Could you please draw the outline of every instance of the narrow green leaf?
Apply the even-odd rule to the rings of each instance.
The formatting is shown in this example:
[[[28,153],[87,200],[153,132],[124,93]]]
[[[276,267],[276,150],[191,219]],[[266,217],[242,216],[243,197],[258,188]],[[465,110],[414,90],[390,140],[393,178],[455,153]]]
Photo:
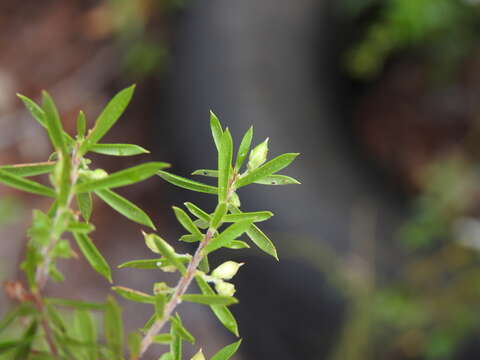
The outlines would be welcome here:
[[[274,215],[273,214],[273,213],[269,211],[259,211],[257,212],[250,212],[235,214],[229,214],[225,216],[223,221],[226,222],[235,222],[244,221],[259,222],[267,220]]]
[[[38,105],[32,100],[25,96],[17,93],[17,96],[21,99],[25,106],[29,111],[34,118],[42,127],[47,128],[47,126],[45,120],[45,113],[42,108]]]
[[[228,296],[216,295],[189,294],[188,294],[186,294],[181,297],[184,301],[207,305],[221,305],[226,306],[238,303],[238,301],[236,298]]]
[[[201,241],[203,238],[203,236],[193,235],[194,234],[190,234],[186,235],[182,235],[179,239],[179,241],[186,242],[190,243],[197,242]]]
[[[85,310],[76,310],[74,314],[74,325],[75,331],[79,340],[88,344],[97,344],[97,329],[93,318],[90,312]],[[93,346],[89,346],[84,349],[79,350],[84,353],[87,359],[97,359],[98,355],[96,347]]]
[[[251,225],[251,221],[241,221],[243,222],[238,222],[231,225],[227,228],[220,234],[213,238],[210,242],[205,248],[205,252],[208,254],[228,244],[244,233]]]
[[[160,177],[170,183],[179,187],[198,192],[213,194],[217,194],[217,188],[213,186],[208,185],[195,181],[176,175],[174,175],[164,171],[159,171],[158,174]]]
[[[208,223],[210,223],[210,215],[206,212],[204,211],[194,204],[190,202],[185,202],[184,204],[191,213],[198,218]]]
[[[45,301],[47,304],[66,307],[71,308],[82,310],[96,310],[101,311],[105,310],[106,306],[105,304],[99,303],[88,302],[77,300],[66,299],[56,298],[46,298]]]
[[[83,111],[80,111],[77,117],[76,125],[77,127],[77,135],[79,138],[83,138],[85,136],[86,130],[86,117]]]
[[[289,165],[299,154],[297,153],[286,153],[275,158],[269,161],[255,169],[251,171],[244,176],[239,178],[235,183],[235,187],[238,188],[249,184],[271,175],[283,169]]]
[[[87,192],[87,193],[78,194],[76,195],[76,199],[77,205],[81,213],[84,220],[88,222],[90,219],[92,212],[93,208],[92,199],[91,193]]]
[[[291,177],[283,175],[271,175],[262,178],[254,182],[254,183],[258,184],[269,185],[284,185],[297,184],[301,184],[299,181]]]
[[[165,242],[165,240],[155,234],[149,234],[145,236],[151,237],[160,253],[174,266],[183,274],[186,272],[186,268],[183,263],[175,253],[172,248],[169,244]]]
[[[218,204],[212,216],[212,219],[210,225],[213,229],[217,229],[222,222],[227,211],[227,204],[224,202]]]
[[[128,338],[128,346],[131,360],[132,359],[136,359],[140,353],[142,337],[140,333],[137,331],[129,333]],[[93,360],[97,359],[95,358],[96,359],[91,359]]]
[[[202,259],[199,264],[199,270],[204,272],[205,273],[209,273],[210,271],[210,267],[208,257],[208,255],[204,255]]]
[[[239,170],[242,166],[250,150],[252,140],[253,136],[253,127],[250,127],[245,134],[240,144],[238,151],[235,165],[235,169]]]
[[[115,156],[129,156],[149,153],[149,151],[137,145],[129,144],[95,144],[89,148],[89,151],[100,154]]]
[[[164,315],[164,310],[167,302],[166,295],[162,293],[160,293],[155,295],[155,312],[158,318],[158,319],[162,319]]]
[[[149,216],[141,209],[137,206],[125,198],[116,193],[112,191],[107,189],[97,190],[94,193],[115,210],[127,218],[133,221],[138,223],[149,227],[155,230],[156,228],[153,223]]]
[[[104,317],[104,328],[105,336],[108,348],[111,350],[115,360],[119,360],[123,359],[123,354],[124,332],[123,322],[121,313],[121,309],[115,300],[111,297],[108,298],[106,306],[107,306]]]
[[[183,339],[193,344],[195,343],[195,339],[193,335],[185,328],[178,314],[177,313],[175,318],[173,315],[170,319],[171,325],[172,326],[176,327],[176,331],[180,336]]]
[[[202,237],[202,234],[193,222],[186,212],[179,208],[174,206],[173,208],[175,215],[177,219],[184,228],[192,234],[197,236]]]
[[[209,307],[221,323],[231,332],[238,337],[239,336],[238,327],[237,323],[233,315],[229,309],[225,306],[219,305],[213,305]],[[195,279],[199,288],[204,295],[215,295],[214,290],[210,286],[201,276],[197,275]]]
[[[217,178],[218,176],[218,170],[204,169],[198,169],[191,173],[191,175],[199,175],[209,177],[213,177]]]
[[[58,187],[57,194],[57,200],[59,204],[67,204],[69,194],[71,190],[71,169],[72,165],[71,160],[68,154],[64,153],[59,155],[59,160],[56,165],[54,172],[54,179],[58,173],[58,177],[56,182]]]
[[[143,303],[147,303],[154,304],[155,302],[155,297],[146,293],[128,288],[121,286],[115,286],[111,288],[111,289],[121,296],[127,300],[135,302]]]
[[[50,197],[55,197],[55,191],[52,189],[36,182],[31,180],[29,180],[13,174],[5,170],[0,169],[0,182],[4,183],[4,184],[19,190],[39,195]]]
[[[166,353],[162,354],[162,356],[158,359],[161,360],[174,360],[173,356],[171,352]]]
[[[68,226],[67,230],[73,233],[76,232],[76,233],[80,233],[87,234],[95,230],[95,226],[91,224],[74,221],[71,221]]]
[[[154,337],[153,340],[155,343],[166,344],[170,344],[172,341],[172,335],[167,333],[162,333],[164,334],[159,334]]]
[[[48,316],[48,320],[52,329],[61,333],[66,333],[67,329],[67,326],[59,311],[52,305],[50,304],[46,304],[46,311]]]
[[[76,241],[78,246],[83,254],[94,270],[103,276],[110,282],[112,282],[111,273],[110,267],[107,262],[98,250],[92,241],[87,235],[78,233],[74,233],[74,237]]]
[[[38,329],[38,323],[36,319],[33,319],[26,331],[22,335],[22,343],[18,346],[16,351],[13,357],[14,360],[25,360],[30,352],[32,347],[33,342],[36,336]]]
[[[217,150],[220,151],[221,137],[222,139],[223,132],[221,124],[218,118],[213,112],[214,111],[210,111],[210,125],[212,134]]]
[[[45,113],[45,122],[47,127],[47,131],[49,135],[51,142],[55,149],[55,150],[64,154],[67,154],[67,148],[64,137],[65,132],[61,123],[58,111],[53,100],[49,94],[45,90],[42,93],[42,106]]]
[[[241,344],[242,340],[240,338],[240,340],[225,347],[215,354],[211,359],[212,360],[227,360],[231,358],[237,351]]]
[[[91,180],[77,185],[76,189],[78,193],[80,193],[126,186],[132,184],[140,182],[156,174],[161,169],[169,167],[169,164],[162,162],[149,162],[113,173],[101,179]]]
[[[219,202],[225,202],[227,198],[227,194],[229,189],[229,183],[231,174],[231,170],[233,147],[233,143],[231,135],[227,127],[223,134],[221,140],[220,150],[218,156],[218,196]]]
[[[160,267],[165,265],[164,263],[162,266],[161,260],[163,259],[147,259],[143,260],[136,260],[130,261],[123,263],[120,265],[118,265],[118,268],[127,268],[146,269],[157,269]]]
[[[81,151],[84,152],[97,143],[98,143],[117,121],[124,112],[131,100],[135,89],[135,85],[132,85],[116,94],[104,109],[97,119],[94,127],[89,134],[84,146],[82,146]]]
[[[0,334],[17,319],[17,318],[25,316],[30,315],[36,312],[36,309],[29,303],[21,303],[21,304],[17,306],[13,309],[6,313],[0,321]]]
[[[3,354],[8,352],[12,350],[25,343],[25,340],[21,339],[23,340],[14,340],[0,341],[0,354]]]
[[[235,249],[234,250],[250,248],[250,246],[245,242],[244,241],[234,240],[224,247],[231,249]]]
[[[2,170],[17,176],[22,177],[26,177],[40,175],[50,173],[54,168],[56,162],[40,162],[42,163],[21,164],[0,166],[0,170]]]
[[[172,340],[170,344],[170,351],[172,355],[172,359],[175,360],[182,360],[182,338],[179,333],[177,327],[173,326],[171,326],[170,332],[172,336]]]

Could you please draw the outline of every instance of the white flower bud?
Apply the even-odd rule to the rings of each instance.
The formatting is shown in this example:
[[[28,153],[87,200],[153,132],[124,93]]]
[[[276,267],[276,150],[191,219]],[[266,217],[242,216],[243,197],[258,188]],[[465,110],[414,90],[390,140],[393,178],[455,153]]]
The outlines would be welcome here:
[[[215,283],[215,288],[218,294],[224,296],[233,296],[236,291],[234,285],[230,283],[220,280]]]
[[[240,267],[244,265],[244,263],[239,263],[232,261],[228,261],[226,262],[225,262],[219,266],[214,270],[213,271],[211,275],[216,278],[224,280],[229,280],[233,278],[236,274],[238,271]]]
[[[192,360],[206,360],[206,359],[203,353],[202,349],[201,349],[194,355],[195,356],[190,359]]]
[[[160,254],[160,252],[155,243],[154,236],[159,236],[157,235],[151,234],[147,234],[143,232],[142,231],[145,241],[145,243],[150,250],[155,253]],[[168,243],[164,242],[164,245],[169,248],[173,253],[174,251],[174,250]]]
[[[257,168],[263,164],[266,161],[268,152],[268,144],[269,138],[266,139],[266,140],[258,145],[250,152],[248,165],[247,166],[248,170],[253,170]]]

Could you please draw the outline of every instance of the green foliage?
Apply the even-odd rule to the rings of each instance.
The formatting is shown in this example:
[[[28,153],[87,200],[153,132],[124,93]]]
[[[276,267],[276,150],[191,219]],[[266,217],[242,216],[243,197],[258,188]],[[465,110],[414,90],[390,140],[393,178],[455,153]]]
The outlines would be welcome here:
[[[16,339],[0,340],[0,354],[11,354],[13,359],[125,359],[124,345],[128,344],[131,360],[139,359],[153,343],[169,344],[169,350],[160,359],[182,360],[183,341],[195,344],[195,337],[184,326],[176,308],[183,301],[209,306],[220,322],[238,338],[238,325],[228,307],[238,302],[232,280],[243,264],[232,261],[225,262],[211,272],[207,256],[222,248],[237,249],[249,248],[248,244],[238,238],[245,234],[262,250],[277,258],[277,254],[273,243],[254,223],[268,220],[273,214],[269,211],[242,212],[236,189],[254,183],[273,185],[296,184],[296,180],[276,173],[290,164],[298,154],[284,154],[267,162],[268,139],[250,151],[254,128],[249,129],[244,136],[233,164],[233,139],[228,129],[224,130],[218,118],[212,112],[210,121],[212,134],[218,153],[218,170],[197,170],[195,174],[218,177],[218,183],[216,187],[165,172],[169,164],[162,162],[148,162],[109,174],[105,170],[91,167],[90,152],[113,156],[130,156],[148,153],[144,148],[133,144],[104,144],[100,142],[124,112],[133,95],[134,85],[116,94],[98,117],[93,128],[87,131],[85,114],[80,112],[77,119],[77,134],[74,138],[65,132],[56,105],[48,93],[44,92],[41,106],[22,95],[18,95],[37,122],[45,128],[54,150],[50,162],[0,166],[0,183],[27,192],[52,198],[52,206],[48,212],[34,211],[25,258],[21,267],[26,273],[30,289],[24,289],[22,283],[15,283],[15,295],[20,304],[5,315],[0,324],[0,336],[13,326],[23,327],[23,333]],[[215,195],[218,202],[211,211],[206,211],[191,203],[184,204],[189,213],[180,207],[173,206],[175,217],[186,232],[179,240],[199,244],[195,254],[180,254],[165,240],[155,233],[144,233],[145,244],[154,254],[154,258],[128,261],[117,267],[122,268],[152,269],[158,271],[179,273],[180,278],[175,287],[162,282],[153,284],[153,293],[147,293],[117,285],[111,288],[116,294],[127,300],[152,307],[153,315],[143,328],[130,333],[125,339],[121,308],[112,296],[104,304],[79,300],[44,297],[43,293],[47,280],[63,281],[64,277],[57,268],[56,261],[60,258],[71,258],[76,254],[71,247],[72,238],[90,267],[112,283],[111,267],[92,239],[95,227],[90,221],[92,211],[93,197],[97,197],[123,216],[137,223],[155,230],[155,226],[149,216],[135,204],[116,193],[112,189],[138,183],[155,175],[179,187]],[[224,360],[231,358],[240,346],[240,340],[218,351],[211,359]],[[48,175],[49,184],[26,178],[40,175]],[[194,279],[201,293],[188,293]],[[103,318],[103,332],[97,326],[97,318]],[[193,359],[206,359],[201,349]],[[242,166],[249,155],[249,159],[246,169],[242,171]],[[169,324],[169,333],[160,333]]]

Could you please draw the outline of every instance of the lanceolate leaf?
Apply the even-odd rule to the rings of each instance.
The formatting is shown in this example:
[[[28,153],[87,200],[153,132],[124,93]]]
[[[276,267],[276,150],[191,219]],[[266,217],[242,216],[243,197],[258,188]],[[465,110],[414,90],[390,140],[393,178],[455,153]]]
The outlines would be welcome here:
[[[200,232],[186,212],[181,209],[177,207],[173,207],[174,212],[177,219],[186,230],[190,232],[190,233],[199,237],[203,237],[202,236],[201,232]]]
[[[157,269],[160,267],[165,265],[166,264],[162,264],[162,259],[145,259],[143,260],[136,260],[130,261],[123,263],[120,265],[118,265],[118,268],[127,268],[146,269]]]
[[[238,303],[238,300],[234,297],[218,295],[211,295],[191,294],[187,294],[182,296],[182,300],[195,303],[207,305],[221,305],[226,306]]]
[[[165,242],[162,238],[154,234],[150,234],[146,236],[152,237],[157,248],[162,255],[183,274],[187,271],[184,265],[177,255],[174,253],[170,245]]]
[[[295,184],[299,184],[301,183],[297,180],[291,177],[283,175],[271,175],[260,179],[254,182],[254,183],[258,184],[269,185],[286,185]]]
[[[267,176],[269,176],[281,170],[289,165],[299,154],[297,153],[286,153],[275,158],[269,161],[257,168],[253,170],[246,175],[238,179],[235,183],[236,188],[244,186],[259,180]]]
[[[104,317],[105,336],[108,347],[112,352],[114,356],[114,360],[119,360],[123,359],[123,354],[124,332],[122,316],[120,307],[112,297],[108,297],[107,306]]]
[[[29,180],[13,174],[5,170],[0,169],[0,182],[1,182],[9,186],[20,190],[39,195],[51,197],[55,197],[55,191],[50,188],[31,180]]]
[[[80,111],[77,117],[76,126],[77,124],[77,136],[81,137],[82,139],[85,135],[86,131],[86,117],[83,111]]]
[[[218,118],[211,110],[210,113],[210,125],[212,134],[217,150],[220,151],[220,148],[221,140],[223,132],[222,127]]]
[[[93,318],[90,312],[85,310],[76,310],[74,316],[74,325],[78,340],[88,344],[96,344],[97,340],[97,331],[95,323]],[[85,354],[87,359],[97,359],[97,350],[95,346],[88,346],[80,350]]]
[[[53,169],[55,165],[55,162],[41,162],[43,163],[22,164],[12,165],[0,166],[0,170],[3,170],[12,174],[20,177],[24,177],[40,175],[50,173]]]
[[[133,85],[117,93],[107,105],[97,119],[94,127],[89,134],[84,145],[81,149],[82,152],[88,151],[90,147],[100,141],[103,136],[107,133],[120,117],[123,113],[128,105],[134,93],[135,85]]]
[[[95,226],[91,224],[73,221],[71,221],[68,226],[68,231],[72,232],[87,234],[95,230]]]
[[[239,170],[243,164],[247,156],[250,149],[253,135],[253,127],[252,128],[251,126],[245,134],[240,144],[239,148],[235,165],[235,169]]]
[[[129,156],[149,153],[149,151],[137,145],[129,144],[95,144],[89,148],[89,152],[90,151],[100,154],[116,156]]]
[[[89,222],[92,212],[92,198],[91,193],[83,193],[81,194],[77,194],[76,197],[77,205],[85,221]]]
[[[51,141],[56,151],[58,151],[64,154],[67,154],[67,148],[64,137],[65,133],[62,126],[58,112],[53,100],[47,92],[43,90],[42,94],[43,102],[43,109],[45,113],[45,120],[47,127],[47,131],[49,135]]]
[[[238,327],[237,323],[233,315],[227,307],[222,305],[211,305],[210,307],[215,315],[224,326],[235,335],[238,337],[239,336]],[[208,295],[215,295],[214,291],[206,281],[200,276],[196,276],[195,279],[199,288],[203,294]]]
[[[231,169],[233,148],[233,144],[231,135],[228,129],[226,129],[222,136],[221,144],[220,149],[218,156],[218,169],[219,173],[218,178],[218,196],[219,202],[225,202],[227,197],[227,193],[229,188],[229,182],[231,173]]]
[[[210,222],[210,215],[204,211],[194,204],[190,202],[183,203],[191,213],[198,218],[208,223]]]
[[[172,340],[170,344],[170,348],[171,358],[173,360],[182,360],[182,339],[176,327],[172,326],[171,329]]]
[[[86,302],[78,300],[65,299],[57,298],[46,298],[45,300],[47,304],[61,306],[78,309],[91,310],[97,310],[102,311],[106,309],[106,305],[101,303]]]
[[[176,175],[174,175],[164,171],[158,171],[158,175],[165,180],[176,186],[194,191],[212,194],[217,194],[217,188],[213,186],[208,185],[195,181]]]
[[[227,245],[245,232],[251,225],[251,221],[243,221],[241,222],[235,223],[231,225],[227,228],[220,234],[213,238],[209,244],[205,248],[205,252],[209,253],[226,245]]]
[[[200,169],[193,171],[191,175],[198,175],[210,177],[218,177],[218,170],[203,169]]]
[[[238,340],[238,341],[225,347],[215,354],[211,359],[212,360],[227,360],[231,358],[237,351],[242,341],[243,340]]]
[[[167,302],[166,295],[162,293],[158,293],[160,294],[155,295],[155,312],[158,319],[159,319],[163,318],[164,314],[164,310]]]
[[[112,191],[107,189],[94,191],[96,192],[94,193],[115,210],[129,219],[140,224],[147,226],[153,229],[156,229],[152,221],[148,215],[142,210],[137,206],[128,200],[123,197]]]
[[[158,172],[158,170],[169,167],[169,164],[161,162],[150,162],[113,173],[103,178],[95,180],[91,180],[77,185],[77,192],[80,193],[126,186],[132,184],[140,182],[152,176]]]
[[[121,296],[126,299],[134,302],[155,304],[155,297],[151,295],[135,290],[121,286],[116,286],[111,289]]]
[[[218,227],[222,222],[225,215],[227,211],[227,204],[224,202],[218,204],[213,215],[212,214],[211,226],[213,229],[217,229]]]
[[[95,246],[92,241],[87,235],[78,233],[74,233],[74,237],[80,249],[91,266],[95,270],[106,278],[112,283],[111,272],[109,265]]]
[[[259,222],[267,220],[274,215],[273,214],[273,213],[269,211],[259,211],[257,212],[251,212],[235,214],[229,214],[224,217],[223,221],[226,222],[235,222],[244,221]]]
[[[185,340],[193,344],[195,343],[195,339],[191,333],[184,327],[178,314],[177,313],[177,317],[171,317],[170,319],[172,326],[176,327],[176,332]]]
[[[45,120],[45,113],[42,108],[38,105],[32,100],[25,96],[20,94],[16,95],[21,99],[25,106],[29,111],[34,118],[34,119],[38,121],[39,124],[45,128],[47,127]]]

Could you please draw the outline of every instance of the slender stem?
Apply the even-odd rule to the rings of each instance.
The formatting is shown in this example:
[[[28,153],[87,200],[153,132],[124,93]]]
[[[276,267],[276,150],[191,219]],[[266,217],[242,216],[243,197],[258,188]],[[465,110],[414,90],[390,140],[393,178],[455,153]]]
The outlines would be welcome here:
[[[150,328],[142,341],[140,351],[138,356],[131,360],[137,360],[142,357],[152,343],[154,336],[158,334],[166,324],[177,306],[181,303],[181,296],[183,296],[188,289],[196,274],[199,265],[204,255],[203,250],[212,238],[214,232],[209,229],[200,243],[185,273],[178,283],[170,300],[165,307],[163,318],[157,320]]]

